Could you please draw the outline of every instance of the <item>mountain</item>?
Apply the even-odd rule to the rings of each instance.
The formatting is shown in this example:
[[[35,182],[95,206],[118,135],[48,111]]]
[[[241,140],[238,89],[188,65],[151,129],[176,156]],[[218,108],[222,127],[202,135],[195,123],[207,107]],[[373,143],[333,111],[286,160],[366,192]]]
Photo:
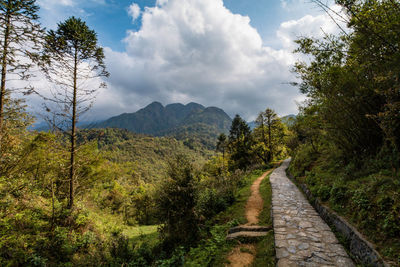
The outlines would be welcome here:
[[[288,115],[287,115],[281,118],[281,121],[288,126],[288,127],[293,125],[296,119],[296,115],[290,114]]]
[[[284,116],[280,118],[282,122],[288,126],[292,126],[293,125],[296,118],[296,115],[290,114],[285,116]],[[247,122],[247,123],[251,130],[254,130],[257,126],[257,125],[256,121],[249,121],[251,122]]]
[[[247,122],[247,123],[251,130],[253,130],[257,127],[257,123],[254,121],[250,121],[252,122]]]
[[[205,107],[199,104],[193,102],[186,105],[178,103],[170,104],[164,107],[160,102],[154,102],[134,113],[126,113],[110,118],[105,121],[95,124],[89,128],[117,128],[126,129],[135,133],[146,134],[156,136],[172,136],[179,140],[183,140],[188,146],[202,145],[208,148],[214,148],[217,136],[222,132],[228,133],[231,122],[231,118],[221,109],[216,107]]]

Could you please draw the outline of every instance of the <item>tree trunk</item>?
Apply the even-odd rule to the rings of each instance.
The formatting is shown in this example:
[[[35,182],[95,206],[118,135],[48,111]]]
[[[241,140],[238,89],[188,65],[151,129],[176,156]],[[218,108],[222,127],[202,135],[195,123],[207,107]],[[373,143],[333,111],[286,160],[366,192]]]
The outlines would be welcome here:
[[[266,148],[267,146],[267,142],[265,136],[264,122],[264,118],[263,117],[261,121],[262,133],[262,139],[265,146]],[[266,149],[265,151],[264,149],[263,157],[264,157],[263,159],[264,163],[268,162],[267,153]]]
[[[3,128],[4,112],[5,98],[6,90],[5,83],[6,85],[7,63],[7,58],[9,42],[10,28],[10,15],[8,11],[7,10],[6,17],[6,22],[4,35],[3,46],[3,51],[1,61],[2,68],[1,73],[0,99],[0,152],[1,150],[1,146],[3,134]]]
[[[68,208],[71,209],[73,208],[74,200],[74,183],[75,169],[76,135],[76,127],[77,113],[76,115],[77,107],[77,78],[78,52],[76,46],[75,49],[74,65],[73,82],[73,96],[72,109],[73,107],[72,114],[72,118],[71,127],[72,125],[71,134],[71,140],[70,163],[70,169],[69,200]]]
[[[271,124],[272,122],[270,118],[268,118],[268,147],[269,151],[268,156],[268,162],[271,162],[273,158],[272,146],[271,135],[272,137],[271,130]]]
[[[225,149],[224,146],[222,150],[223,156],[223,165],[222,163],[223,167],[223,172],[225,169]]]
[[[51,181],[51,186],[52,202],[52,213],[51,226],[51,230],[55,229],[54,228],[55,220],[55,201],[54,186],[54,182],[52,178]]]

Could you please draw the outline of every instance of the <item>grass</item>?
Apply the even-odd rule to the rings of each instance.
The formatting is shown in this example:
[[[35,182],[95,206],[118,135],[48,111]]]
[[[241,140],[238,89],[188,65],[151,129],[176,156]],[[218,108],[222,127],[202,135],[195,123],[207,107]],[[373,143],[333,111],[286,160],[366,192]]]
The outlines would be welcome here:
[[[266,170],[256,170],[243,178],[244,185],[237,191],[236,200],[233,205],[223,212],[217,215],[213,220],[209,222],[212,226],[211,229],[212,237],[205,240],[196,248],[191,250],[184,266],[225,266],[227,263],[227,256],[238,243],[239,242],[234,240],[230,241],[226,241],[226,234],[228,229],[234,226],[246,223],[245,212],[246,203],[251,194],[250,188],[253,183]]]
[[[158,225],[146,225],[142,226],[138,226],[126,227],[127,228],[123,230],[123,234],[131,238],[132,238],[143,235],[151,235],[158,232],[157,231]]]
[[[263,239],[256,244],[256,253],[254,261],[252,266],[275,266],[275,255],[274,238],[274,234],[272,229]],[[264,203],[264,207],[262,211],[259,216],[259,225],[272,226],[272,219],[271,215],[272,203],[272,191],[269,179],[270,175],[268,175],[262,182],[260,186],[260,193],[263,199]]]
[[[153,245],[157,244],[158,240],[158,225],[150,225],[132,226],[121,224],[122,216],[110,213],[108,210],[104,210],[100,209],[95,205],[89,201],[86,201],[85,204],[89,212],[88,215],[89,219],[96,225],[96,229],[98,229],[101,233],[105,233],[109,235],[113,233],[120,233],[127,238],[133,243],[135,243],[139,241]]]
[[[247,223],[245,216],[245,210],[247,201],[251,194],[251,186],[257,178],[261,176],[264,171],[262,170],[255,170],[250,174],[244,177],[243,182],[244,180],[244,186],[237,191],[236,200],[232,206],[231,206],[225,211],[217,215],[213,221],[217,223],[226,223],[233,220],[237,221],[238,225]]]

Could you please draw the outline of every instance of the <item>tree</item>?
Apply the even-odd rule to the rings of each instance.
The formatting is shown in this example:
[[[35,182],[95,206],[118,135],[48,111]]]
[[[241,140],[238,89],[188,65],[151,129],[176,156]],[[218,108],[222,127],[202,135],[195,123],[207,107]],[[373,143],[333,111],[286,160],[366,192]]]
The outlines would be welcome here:
[[[156,197],[157,215],[160,219],[161,225],[160,231],[164,240],[167,249],[172,250],[176,245],[181,244],[189,245],[196,241],[198,234],[198,219],[195,211],[196,199],[196,186],[197,182],[194,173],[193,166],[187,158],[183,155],[177,155],[174,159],[169,162],[167,173],[167,177],[159,188]]]
[[[221,133],[218,137],[217,141],[217,145],[216,147],[217,151],[218,151],[222,152],[223,158],[223,167],[224,169],[225,156],[225,152],[227,144],[227,136],[223,133]]]
[[[260,113],[256,120],[257,126],[254,131],[254,135],[255,135],[262,145],[256,146],[262,151],[256,151],[257,155],[263,159],[264,163],[268,163],[272,161],[279,145],[282,145],[284,134],[285,136],[284,130],[285,128],[280,119],[272,109],[268,108],[263,112]]]
[[[260,156],[257,150],[259,149],[256,149],[256,154],[259,155],[264,162],[264,163],[268,163],[267,156],[267,152],[266,148],[267,146],[267,142],[265,133],[264,120],[264,113],[262,112],[260,112],[256,120],[256,122],[258,126],[258,128],[254,129],[254,133],[256,134],[257,133],[257,129],[260,129],[261,133],[261,143],[262,143],[261,147],[262,151],[262,155]]]
[[[12,106],[16,103],[6,104],[14,101],[10,97],[11,89],[7,87],[8,75],[13,79],[18,78],[24,80],[29,79],[33,75],[29,71],[33,65],[33,60],[37,58],[34,52],[39,49],[43,32],[39,24],[37,23],[38,17],[37,13],[39,9],[34,0],[2,0],[0,3],[0,53],[1,75],[0,88],[0,150],[3,142],[3,133],[9,107],[6,106]],[[28,91],[23,92],[27,93]]]
[[[236,115],[232,122],[229,135],[228,142],[228,148],[229,148],[232,162],[231,167],[232,168],[246,169],[251,163],[251,151],[252,141],[251,131],[249,127],[245,121],[238,115]]]
[[[47,62],[43,69],[49,81],[55,84],[55,88],[51,90],[52,97],[44,97],[53,104],[45,104],[45,109],[56,118],[55,125],[58,129],[67,130],[70,137],[70,155],[69,178],[69,200],[68,207],[72,209],[74,201],[74,184],[76,168],[75,164],[76,148],[77,150],[76,137],[77,131],[76,126],[80,116],[92,106],[94,99],[94,95],[98,89],[106,86],[100,77],[108,77],[109,75],[105,67],[103,49],[97,45],[97,34],[92,30],[79,18],[72,17],[61,23],[59,23],[56,31],[50,30],[45,39],[45,48],[43,53],[43,57]],[[90,81],[96,85],[86,84]]]
[[[383,1],[374,0],[370,1],[341,0],[337,2],[343,9],[345,15],[339,14],[341,18],[351,30],[338,36],[326,36],[321,40],[306,38],[298,40],[299,47],[297,51],[309,55],[312,59],[310,63],[298,62],[295,69],[301,79],[300,90],[308,96],[309,100],[306,108],[310,110],[318,110],[313,116],[318,117],[317,121],[321,122],[321,129],[325,135],[326,140],[339,149],[343,156],[343,161],[347,163],[351,162],[361,163],[360,159],[376,154],[384,149],[392,155],[391,163],[394,170],[400,168],[399,155],[400,137],[400,68],[398,63],[400,59],[400,50],[399,46],[400,38],[400,3],[391,0]],[[329,11],[329,7],[321,1],[315,0],[321,7]]]

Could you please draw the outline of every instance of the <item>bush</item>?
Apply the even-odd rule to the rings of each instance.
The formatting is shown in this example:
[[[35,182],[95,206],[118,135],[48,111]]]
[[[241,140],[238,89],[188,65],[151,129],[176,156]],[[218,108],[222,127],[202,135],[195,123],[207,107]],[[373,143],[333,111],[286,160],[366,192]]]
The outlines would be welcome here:
[[[204,219],[208,219],[210,218],[219,212],[225,210],[228,205],[227,200],[224,195],[220,192],[213,188],[207,188],[198,193],[198,195],[196,203],[196,210],[199,215],[200,216],[206,218]]]
[[[188,245],[193,243],[197,240],[198,232],[198,218],[195,212],[196,198],[196,179],[192,165],[186,157],[179,155],[169,162],[168,173],[168,177],[160,186],[157,191],[156,200],[157,215],[161,223],[159,230],[167,252],[171,253],[177,245]]]
[[[330,196],[331,188],[329,185],[321,185],[318,190],[318,196],[322,201],[326,201],[329,200]]]
[[[343,206],[346,202],[347,198],[347,189],[344,185],[336,183],[332,186],[330,193],[330,199],[333,205],[337,207],[343,208]]]

